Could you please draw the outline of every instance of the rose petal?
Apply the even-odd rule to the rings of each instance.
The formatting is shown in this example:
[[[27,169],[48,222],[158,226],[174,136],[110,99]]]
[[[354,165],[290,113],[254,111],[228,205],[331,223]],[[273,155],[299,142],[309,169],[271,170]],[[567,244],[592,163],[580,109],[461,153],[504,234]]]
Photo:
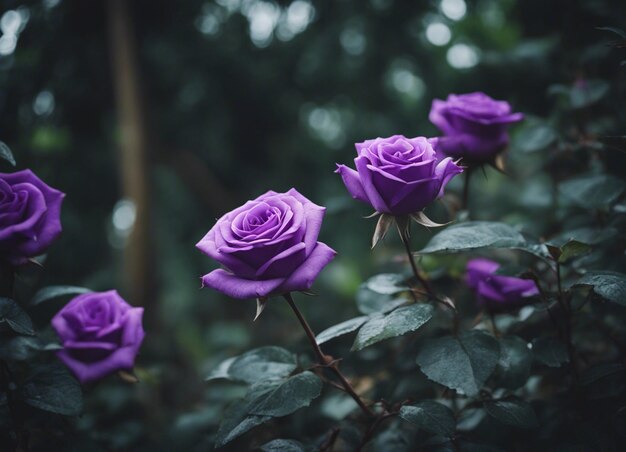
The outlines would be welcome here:
[[[348,191],[354,199],[365,202],[370,202],[361,183],[358,172],[344,165],[337,164],[337,168],[335,172],[340,174],[345,185]]]
[[[292,269],[298,267],[306,258],[306,247],[305,243],[301,242],[273,257],[258,269],[255,276],[259,279],[267,279],[284,277],[284,275],[288,275]]]
[[[317,241],[317,245],[308,257],[287,279],[280,287],[275,290],[276,293],[284,293],[294,291],[300,291],[310,289],[317,276],[326,265],[336,256],[336,252],[325,244]]]
[[[440,188],[437,197],[442,197],[444,194],[444,189],[448,182],[455,176],[463,172],[462,168],[460,168],[457,164],[453,162],[451,158],[447,158],[438,163],[435,169],[435,175],[441,182]]]
[[[466,265],[466,283],[471,288],[475,288],[478,284],[479,281],[484,279],[495,273],[500,266],[500,264],[492,260],[481,258],[476,258],[469,261]]]
[[[203,287],[209,287],[219,291],[231,297],[241,299],[254,298],[267,296],[282,284],[286,278],[278,278],[267,280],[257,280],[245,279],[235,275],[222,269],[217,269],[202,277]]]
[[[368,159],[363,156],[355,158],[355,163],[362,186],[367,196],[368,200],[377,212],[384,213],[392,213],[375,186],[372,179],[372,173],[368,167],[369,163]]]
[[[85,363],[73,357],[68,350],[61,350],[57,352],[57,356],[72,372],[78,379],[83,384],[100,379],[118,370],[130,370],[134,365],[136,355],[136,351],[131,347],[125,347],[114,351],[107,357],[101,361]]]

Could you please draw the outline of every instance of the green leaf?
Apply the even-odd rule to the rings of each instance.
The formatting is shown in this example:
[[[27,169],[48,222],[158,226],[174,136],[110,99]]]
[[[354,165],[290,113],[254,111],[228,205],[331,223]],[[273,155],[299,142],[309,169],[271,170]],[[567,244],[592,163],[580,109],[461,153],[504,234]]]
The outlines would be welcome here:
[[[598,209],[609,205],[618,199],[625,189],[625,185],[623,181],[615,176],[605,175],[592,175],[569,180],[560,184],[559,191],[567,198],[580,207],[589,209],[590,208]]]
[[[555,129],[546,124],[538,122],[527,126],[516,134],[515,140],[513,141],[512,146],[519,151],[529,153],[541,151],[546,149],[557,140],[558,136]]]
[[[487,413],[503,424],[526,429],[534,428],[538,426],[538,421],[535,412],[530,404],[517,398],[510,398],[510,399],[494,401],[488,401],[484,403],[484,407]]]
[[[306,450],[303,445],[299,441],[288,439],[276,439],[271,441],[260,446],[260,450],[264,452],[303,452]]]
[[[413,304],[408,306],[399,308],[384,316],[378,316],[371,319],[364,324],[359,331],[351,350],[358,350],[386,339],[402,335],[411,331],[415,331],[431,319],[434,310],[432,304]]]
[[[595,245],[615,237],[618,233],[617,229],[612,227],[602,228],[583,227],[581,228],[563,232],[549,241],[551,245],[560,247],[570,241],[576,241],[591,245]]]
[[[456,424],[454,414],[451,409],[435,401],[423,401],[414,405],[405,405],[400,409],[399,416],[406,421],[421,429],[433,434],[451,438],[455,436]]]
[[[31,319],[25,311],[13,300],[8,298],[0,297],[0,323],[6,322],[9,327],[18,334],[34,335],[35,333]]]
[[[432,237],[425,247],[418,254],[444,253],[465,251],[488,248],[511,248],[524,247],[526,244],[524,237],[512,227],[504,223],[477,221],[456,224],[449,227]]]
[[[336,325],[330,327],[317,335],[316,340],[318,344],[322,344],[332,339],[349,333],[354,331],[364,324],[369,318],[368,316],[361,316],[340,323]]]
[[[207,380],[222,378],[249,383],[253,383],[270,380],[278,380],[284,378],[294,371],[297,366],[296,358],[294,354],[282,348],[273,346],[266,346],[251,350],[237,357],[228,359],[220,364],[206,379]]]
[[[625,306],[626,306],[626,275],[621,273],[605,271],[603,272],[593,272],[589,272],[582,276],[573,286],[579,286],[583,285],[588,286],[592,286],[595,293],[609,301]]]
[[[591,247],[584,243],[574,240],[570,240],[564,245],[560,249],[561,252],[558,258],[558,263],[565,263],[571,259],[582,255],[587,254],[591,251]]]
[[[83,405],[82,394],[80,385],[64,366],[60,363],[54,362],[55,363],[36,366],[27,378],[21,389],[24,402],[39,409],[68,416],[75,416],[81,413]]]
[[[63,285],[61,286],[50,286],[43,288],[37,292],[31,300],[30,304],[34,306],[47,301],[65,296],[69,296],[82,294],[92,292],[89,289],[81,287],[73,286]]]
[[[357,307],[360,313],[367,314],[384,313],[389,312],[408,301],[404,296],[391,295],[387,294],[380,294],[369,289],[365,283],[359,287],[356,296]]]
[[[320,395],[323,384],[318,376],[308,370],[299,374],[293,376],[279,383],[271,392],[251,406],[249,412],[249,414],[277,417],[285,416],[294,412],[299,409],[307,406],[316,398]]]
[[[495,369],[500,357],[500,349],[498,341],[491,336],[481,331],[471,330],[460,334],[458,337],[448,336],[427,341],[418,353],[417,362],[424,374],[430,379],[449,388],[461,391],[468,396],[475,396]]]
[[[370,290],[380,294],[385,294],[392,295],[403,291],[410,290],[410,288],[406,283],[406,278],[400,274],[377,274],[366,281],[364,286]]]
[[[550,367],[559,367],[564,363],[568,362],[569,359],[566,345],[557,340],[545,338],[538,338],[532,341],[532,348],[534,357],[540,362]]]
[[[275,388],[278,383],[273,382],[271,383],[263,383],[251,386],[243,399],[236,401],[230,405],[223,415],[216,437],[216,447],[220,447],[224,445],[255,427],[271,419],[271,416],[259,416],[250,414],[250,409],[257,401],[262,399]]]
[[[235,402],[228,408],[224,414],[216,436],[216,446],[220,447],[255,427],[275,417],[290,414],[300,408],[309,405],[311,401],[321,393],[322,384],[318,377],[312,373],[307,371],[284,380],[252,385],[243,399]],[[272,413],[272,414],[260,414],[258,411]]]
[[[16,162],[14,157],[10,149],[4,142],[0,141],[0,158],[9,162],[12,166],[16,166]]]
[[[620,363],[601,363],[590,368],[586,370],[581,376],[580,383],[584,386],[592,384],[601,380],[609,376],[620,373],[624,371],[624,366]]]
[[[521,338],[516,336],[508,336],[500,338],[500,356],[496,371],[498,386],[508,389],[516,389],[523,386],[529,378],[533,359],[532,353],[529,349],[527,342]]]
[[[622,29],[615,27],[606,26],[604,27],[596,27],[597,30],[608,31],[616,34],[620,36],[621,38],[626,39],[626,32]]]
[[[8,361],[24,361],[33,357],[43,351],[51,351],[58,350],[62,348],[59,344],[51,343],[45,343],[39,338],[35,336],[16,336],[8,339],[0,339],[0,359]]]
[[[610,86],[606,81],[598,79],[593,79],[589,80],[584,80],[570,89],[570,101],[572,108],[578,109],[586,107],[600,100],[609,92]]]

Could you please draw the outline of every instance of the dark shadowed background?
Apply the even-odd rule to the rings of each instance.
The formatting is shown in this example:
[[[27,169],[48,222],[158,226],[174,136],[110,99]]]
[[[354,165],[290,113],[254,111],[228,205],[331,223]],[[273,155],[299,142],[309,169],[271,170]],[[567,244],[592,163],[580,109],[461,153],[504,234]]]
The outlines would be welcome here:
[[[0,139],[12,147],[20,169],[30,167],[46,182],[68,194],[63,209],[63,235],[50,251],[39,284],[73,284],[100,290],[118,288],[131,304],[145,306],[147,338],[136,369],[142,383],[135,388],[113,383],[87,398],[90,409],[78,422],[83,432],[93,429],[98,435],[77,439],[78,448],[95,441],[107,448],[161,447],[165,444],[205,447],[218,426],[222,407],[240,393],[237,388],[209,386],[202,380],[214,363],[254,345],[289,344],[302,335],[281,302],[271,303],[262,318],[253,324],[255,302],[234,300],[200,287],[200,276],[216,266],[193,246],[223,213],[268,190],[285,191],[293,187],[328,210],[320,238],[340,253],[315,284],[316,298],[298,297],[314,328],[318,331],[355,313],[353,295],[362,280],[377,271],[402,267],[399,241],[392,235],[372,252],[368,247],[375,220],[365,220],[369,208],[352,200],[334,171],[336,162],[351,163],[356,141],[395,134],[435,136],[438,130],[427,120],[431,102],[450,93],[480,91],[509,102],[528,119],[514,128],[508,158],[509,178],[491,169],[474,177],[473,218],[519,223],[537,236],[551,233],[553,184],[545,169],[545,151],[556,139],[547,128],[521,140],[521,134],[536,124],[560,125],[550,118],[577,100],[575,89],[585,87],[582,101],[594,104],[576,119],[591,135],[624,136],[624,49],[610,45],[619,36],[597,27],[626,27],[626,2],[605,0],[489,0],[471,1],[329,0],[101,1],[60,0],[0,1]],[[593,165],[591,161],[558,157],[547,168]],[[429,211],[435,220],[448,220],[442,203]],[[461,187],[457,180],[450,184],[448,203],[454,203]],[[413,236],[415,249],[430,236],[422,229]],[[618,175],[624,171],[624,153],[611,168]],[[450,260],[451,268],[462,269],[464,262]]]

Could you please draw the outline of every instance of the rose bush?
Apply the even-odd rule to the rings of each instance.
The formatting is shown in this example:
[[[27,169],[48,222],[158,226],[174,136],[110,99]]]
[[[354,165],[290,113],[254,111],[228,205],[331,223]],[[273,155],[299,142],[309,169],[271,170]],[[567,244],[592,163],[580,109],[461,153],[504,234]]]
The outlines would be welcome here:
[[[508,126],[512,123],[520,121],[524,118],[521,113],[513,113],[509,102],[496,100],[481,92],[475,92],[461,95],[450,94],[445,101],[438,99],[433,100],[429,118],[444,134],[437,142],[437,150],[448,156],[456,158],[462,158],[469,162],[487,162],[493,159],[509,143]]]
[[[114,290],[105,292],[98,292],[82,294],[74,298],[60,311],[54,316],[51,322],[62,342],[63,349],[57,352],[58,357],[65,363],[82,383],[96,380],[118,370],[131,370],[144,337],[144,332],[142,324],[143,308],[132,307]]]
[[[61,232],[60,211],[64,193],[50,187],[42,181],[31,170],[23,170],[13,173],[0,173],[0,255],[15,264],[22,263],[28,258],[43,254]]]
[[[528,301],[529,298],[540,294],[536,284],[533,280],[524,279],[508,276],[495,274],[500,267],[500,264],[492,260],[481,258],[475,258],[468,262],[466,268],[466,284],[475,291],[479,298],[478,299],[480,303],[487,303],[492,307],[516,307]]]
[[[461,168],[453,162],[451,158],[438,158],[433,147],[433,141],[424,137],[408,138],[401,135],[396,135],[386,138],[378,138],[355,144],[358,155],[355,159],[356,171],[344,165],[338,165],[336,172],[340,174],[346,187],[353,198],[371,204],[377,212],[395,215],[405,215],[419,212],[437,198],[443,196],[445,186],[454,176],[462,172]]]
[[[285,193],[268,192],[221,217],[196,246],[203,252],[223,265],[227,269],[217,269],[202,277],[203,286],[210,287],[235,298],[253,298],[309,289],[319,273],[335,256],[335,251],[323,243],[317,241],[325,209],[308,200],[294,188]]]

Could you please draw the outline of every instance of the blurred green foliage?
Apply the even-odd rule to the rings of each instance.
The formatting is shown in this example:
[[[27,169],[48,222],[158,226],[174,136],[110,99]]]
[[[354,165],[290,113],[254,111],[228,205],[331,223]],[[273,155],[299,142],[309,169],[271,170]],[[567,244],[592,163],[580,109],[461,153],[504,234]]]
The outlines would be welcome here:
[[[240,387],[206,385],[202,379],[215,364],[252,346],[293,343],[301,335],[282,303],[271,302],[262,319],[253,324],[254,302],[239,302],[199,288],[199,277],[215,265],[193,247],[221,214],[269,189],[283,191],[294,186],[313,201],[328,208],[320,239],[335,248],[340,256],[322,273],[315,290],[321,295],[301,302],[316,332],[357,314],[353,297],[361,282],[377,271],[405,271],[399,242],[391,233],[382,246],[368,250],[374,221],[361,218],[372,212],[350,199],[334,169],[335,162],[348,162],[355,156],[353,142],[394,134],[435,136],[437,131],[427,118],[432,98],[478,90],[511,103],[528,118],[514,130],[507,162],[508,176],[491,169],[473,175],[472,219],[499,221],[519,225],[533,237],[552,237],[565,229],[587,226],[587,209],[569,205],[556,184],[574,174],[591,173],[605,165],[608,172],[623,178],[625,166],[626,95],[624,38],[599,26],[626,29],[626,3],[619,0],[503,0],[410,2],[397,0],[242,0],[188,1],[139,0],[131,2],[143,99],[149,131],[156,298],[145,303],[154,312],[137,372],[142,384],[130,388],[110,381],[87,396],[86,414],[78,420],[79,430],[95,434],[79,436],[75,448],[100,447],[106,449],[207,448],[212,442],[225,406],[243,393]],[[59,0],[27,1],[3,0],[0,11],[0,138],[12,147],[20,168],[32,168],[43,180],[67,193],[63,214],[64,234],[50,252],[39,284],[76,284],[98,290],[121,286],[124,231],[113,219],[123,206],[118,155],[119,130],[114,94],[106,2]],[[308,426],[307,415],[298,411],[288,425],[291,438],[322,434],[332,423],[327,419]],[[422,265],[434,273],[446,267],[450,279],[463,274],[464,257],[424,257]],[[443,203],[428,212],[436,221],[448,220]],[[461,180],[451,182],[447,204],[457,201]],[[416,250],[432,236],[422,229],[413,238]],[[358,365],[367,366],[377,354],[364,349]],[[322,412],[336,412],[341,401],[325,400]],[[609,269],[620,270],[625,257],[612,255]],[[254,440],[255,445],[274,438],[270,428]],[[395,397],[411,391],[397,387]]]

